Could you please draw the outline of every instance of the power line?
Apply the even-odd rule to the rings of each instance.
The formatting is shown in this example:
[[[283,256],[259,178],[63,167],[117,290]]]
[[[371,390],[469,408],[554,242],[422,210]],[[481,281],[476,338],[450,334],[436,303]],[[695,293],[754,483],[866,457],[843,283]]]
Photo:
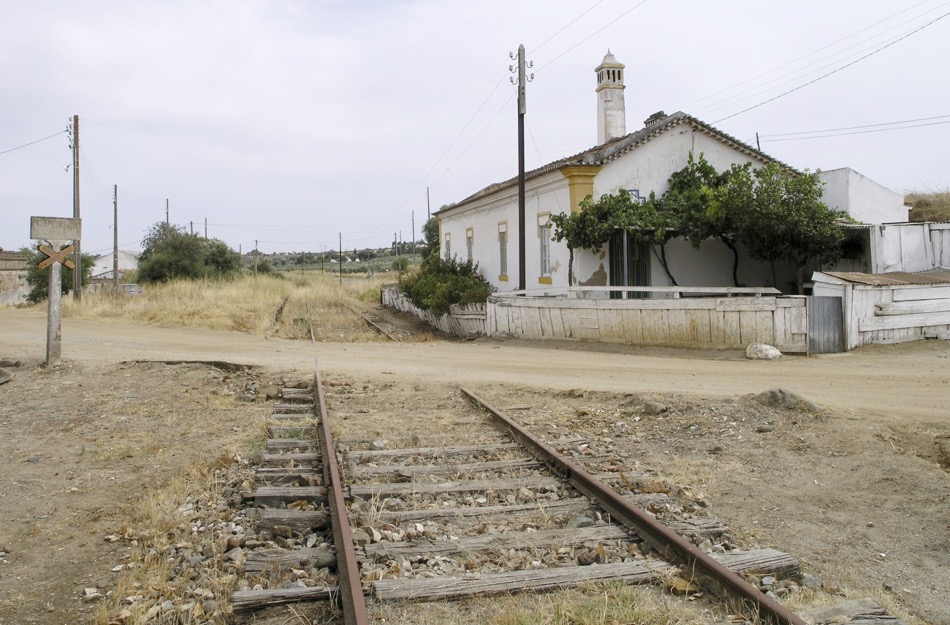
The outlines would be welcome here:
[[[786,133],[777,133],[764,135],[760,135],[760,139],[822,133],[828,133],[842,131],[858,130],[886,126],[890,126],[920,122],[927,122],[940,119],[945,119],[950,118],[950,114],[937,116],[897,121],[846,127],[816,130],[810,131],[802,131]]]
[[[770,143],[804,140],[827,138],[892,131],[931,126],[950,124],[950,120],[946,120],[892,127],[881,127],[872,129],[849,131],[851,132],[841,132],[827,131],[826,134],[816,134],[821,131],[817,131],[809,136],[789,136],[784,138],[770,139],[760,136],[760,139]]]
[[[811,51],[792,60],[723,89],[688,103],[684,106],[679,107],[675,110],[690,110],[695,105],[754,81],[821,52],[895,18],[929,1],[924,0],[912,6],[900,11],[848,35]],[[862,40],[842,50],[821,58],[809,65],[804,66],[803,69],[827,59],[831,58],[847,50],[876,38],[890,30],[894,30],[950,3],[946,3],[929,10],[909,20],[902,22],[875,35]],[[792,75],[796,72],[789,72],[778,78]],[[701,107],[699,111],[709,107]],[[741,93],[733,98],[743,95]]]
[[[532,53],[536,53],[540,49],[555,38],[561,33],[574,24],[603,2],[603,0],[598,0],[595,4],[579,15],[567,24],[558,30],[538,45],[532,48]]]
[[[609,27],[615,24],[621,19],[647,2],[647,0],[642,0],[631,8],[625,11],[617,17],[610,21],[606,24],[560,54],[556,56],[543,65],[538,67],[534,72],[539,72],[589,40]]]
[[[841,71],[886,49],[915,34],[948,16],[950,12],[948,12],[896,39],[849,63],[798,86],[770,98],[757,104],[712,122],[714,124],[727,120],[767,104],[817,82]]]
[[[19,146],[1,151],[0,150],[0,155],[6,154],[47,140],[51,139],[60,135],[68,132],[67,130],[63,130],[54,134]]]

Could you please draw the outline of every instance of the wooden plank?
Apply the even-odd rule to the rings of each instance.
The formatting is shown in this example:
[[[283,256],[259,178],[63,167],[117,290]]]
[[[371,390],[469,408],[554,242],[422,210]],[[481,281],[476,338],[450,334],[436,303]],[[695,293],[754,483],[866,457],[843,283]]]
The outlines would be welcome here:
[[[950,312],[950,298],[943,300],[918,300],[899,302],[895,302],[877,305],[876,315],[881,316]]]
[[[287,453],[267,453],[263,454],[263,462],[270,464],[278,464],[285,465],[292,462],[295,465],[308,464],[312,464],[320,461],[320,455],[316,453],[295,453],[289,452]]]
[[[738,298],[722,298],[716,300],[716,310],[722,312],[762,311],[774,311],[776,307],[776,302],[774,297],[742,297]]]
[[[689,321],[685,310],[670,310],[667,315],[668,325],[668,343],[675,345],[691,345],[693,340],[690,334]]]
[[[697,310],[692,313],[694,321],[693,326],[697,343],[701,345],[715,345],[712,340],[712,324],[711,319],[712,315],[716,314],[716,311],[706,310]]]
[[[530,532],[515,532],[504,534],[491,534],[464,538],[456,540],[426,540],[415,542],[383,542],[365,545],[364,550],[368,558],[376,560],[428,554],[455,555],[490,550],[504,550],[549,549],[565,546],[580,545],[586,542],[600,542],[618,540],[629,540],[633,537],[628,529],[618,525],[608,525],[571,529],[560,528]]]
[[[400,511],[382,510],[378,513],[381,519],[396,521],[414,521],[445,518],[471,518],[475,517],[504,515],[508,517],[522,517],[542,513],[546,515],[562,514],[572,510],[582,509],[590,507],[590,501],[582,497],[551,501],[542,501],[528,504],[462,507],[421,509]]]
[[[741,313],[737,312],[723,312],[724,318],[724,327],[725,345],[728,347],[743,347],[744,344],[742,340],[740,318]]]
[[[258,573],[266,571],[275,573],[292,568],[304,569],[311,568],[327,568],[335,570],[337,565],[335,552],[332,547],[288,550],[284,549],[268,549],[249,552],[245,562],[245,573]]]
[[[256,518],[258,529],[272,530],[278,525],[285,525],[298,532],[303,533],[328,528],[330,522],[328,514],[323,511],[297,510],[288,509],[267,508],[260,511]]]
[[[756,342],[756,316],[754,311],[739,311],[739,324],[740,344],[744,346]]]
[[[443,458],[476,454],[491,453],[516,449],[520,449],[520,445],[516,443],[497,443],[499,444],[449,447],[427,447],[378,450],[354,450],[346,453],[347,459],[370,462],[376,459],[398,458],[403,457],[407,458],[416,456],[420,457]]]
[[[444,507],[425,509],[398,511],[383,510],[378,513],[382,519],[397,521],[408,521],[447,518],[468,518],[503,515],[507,518],[525,517],[540,513],[546,516],[565,514],[576,510],[590,508],[592,504],[588,499],[581,497],[551,501],[544,501],[528,504],[459,507],[449,508]],[[670,500],[664,493],[649,493],[651,494],[631,495],[623,497],[643,507],[654,505],[662,505]]]
[[[313,412],[313,403],[306,404],[300,403],[274,403],[274,413],[279,414],[308,414]]]
[[[277,469],[260,469],[255,473],[255,477],[260,484],[274,486],[278,485],[289,486],[317,486],[322,484],[322,475],[317,473],[312,470],[296,470],[279,468]]]
[[[265,450],[269,453],[275,453],[281,451],[291,451],[295,449],[302,451],[316,449],[316,442],[312,439],[304,439],[296,438],[290,439],[272,438],[265,441]]]
[[[950,312],[943,313],[915,314],[896,316],[866,317],[859,319],[858,325],[861,332],[884,330],[890,330],[906,328],[921,328],[931,326],[950,325]]]
[[[275,506],[281,503],[289,503],[297,501],[304,501],[320,503],[326,503],[326,489],[321,486],[295,487],[273,486],[260,486],[256,490],[253,496],[256,505],[264,505]]]
[[[474,472],[522,469],[541,469],[544,465],[540,461],[527,459],[518,459],[514,460],[491,461],[450,465],[416,465],[356,466],[353,471],[354,476],[375,475],[391,475],[395,478],[401,476],[406,477],[432,475],[455,475]]]
[[[714,346],[727,346],[726,338],[725,323],[726,313],[715,311],[710,311],[709,316],[709,331],[710,343]]]
[[[666,562],[647,558],[638,561],[587,566],[573,566],[483,574],[460,577],[446,576],[431,578],[381,580],[373,583],[373,593],[379,600],[404,600],[425,601],[437,599],[452,599],[475,595],[501,594],[521,590],[543,591],[575,586],[582,582],[599,583],[622,580],[630,584],[649,583],[659,575],[674,568]],[[735,572],[754,570],[761,574],[769,573],[778,576],[797,571],[799,564],[792,556],[769,548],[754,551],[714,554],[714,558]]]
[[[439,482],[411,482],[350,485],[350,496],[370,497],[392,495],[408,495],[428,493],[482,492],[488,490],[519,490],[523,488],[539,490],[558,490],[562,484],[561,479],[546,477],[537,476],[526,478],[483,480],[466,480]]]
[[[756,342],[760,343],[773,344],[775,339],[774,326],[774,311],[755,311],[756,327]]]
[[[291,388],[286,387],[281,389],[280,396],[283,401],[287,403],[306,403],[313,404],[314,398],[313,390],[308,388],[305,389]]]
[[[916,286],[906,286],[893,288],[893,302],[937,299],[950,299],[950,286],[914,285]]]
[[[235,611],[245,611],[258,610],[271,606],[308,601],[328,601],[338,596],[338,590],[334,587],[313,587],[311,588],[274,589],[265,590],[235,591],[232,596],[231,605]]]

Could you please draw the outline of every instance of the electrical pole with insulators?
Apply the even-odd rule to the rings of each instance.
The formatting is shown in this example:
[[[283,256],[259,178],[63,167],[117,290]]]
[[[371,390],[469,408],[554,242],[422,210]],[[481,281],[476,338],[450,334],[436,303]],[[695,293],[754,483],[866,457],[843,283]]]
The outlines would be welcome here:
[[[526,255],[525,251],[526,241],[525,171],[524,126],[524,119],[526,112],[526,83],[534,78],[532,73],[529,77],[526,73],[526,68],[533,67],[533,63],[526,63],[524,46],[520,44],[517,56],[510,54],[512,60],[517,59],[518,67],[509,66],[509,70],[513,73],[517,72],[517,81],[513,76],[510,81],[518,87],[518,164],[519,168],[518,179],[519,233],[518,237],[519,247],[519,290],[524,291],[526,287]]]
[[[73,219],[80,219],[80,187],[79,164],[80,157],[79,146],[79,115],[74,115],[72,121],[71,128],[72,132],[71,145],[73,156]],[[73,262],[75,266],[73,270],[73,294],[74,300],[79,301],[81,297],[82,280],[81,249],[79,240],[73,243],[75,248]]]
[[[113,225],[114,235],[113,264],[113,291],[117,294],[119,289],[118,282],[118,261],[119,257],[118,246],[118,200],[117,183],[114,187],[114,227]]]

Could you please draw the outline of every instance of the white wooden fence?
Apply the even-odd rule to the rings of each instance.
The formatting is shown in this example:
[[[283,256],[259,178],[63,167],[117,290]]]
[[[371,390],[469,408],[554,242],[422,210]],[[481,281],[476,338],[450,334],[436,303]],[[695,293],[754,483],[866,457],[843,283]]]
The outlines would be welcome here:
[[[487,314],[488,334],[538,338],[569,338],[633,344],[703,348],[743,348],[755,342],[768,343],[787,353],[808,353],[808,333],[806,297],[777,297],[778,290],[770,289],[675,287],[613,287],[614,291],[660,291],[668,293],[669,299],[575,299],[564,297],[520,297],[509,294],[495,294],[489,298]],[[753,294],[753,297],[701,297],[679,298],[680,293],[701,293]],[[606,291],[601,286],[577,291]]]
[[[742,349],[754,342],[768,343],[787,353],[808,353],[808,331],[806,297],[780,297],[774,289],[682,287],[614,287],[612,291],[660,291],[668,294],[668,299],[611,299],[596,296],[606,293],[606,289],[597,287],[573,289],[554,296],[542,296],[513,292],[491,295],[486,303],[452,308],[450,314],[439,317],[418,309],[392,286],[382,288],[382,304],[414,314],[446,333],[462,337],[475,335],[579,339],[642,345]],[[684,293],[728,294],[732,297],[678,297]],[[594,297],[578,299],[581,294]]]
[[[450,313],[442,316],[437,316],[430,312],[419,309],[400,292],[397,285],[384,285],[381,289],[381,301],[382,305],[415,315],[446,334],[464,338],[482,335],[486,335],[486,304],[480,303],[463,306],[450,305]]]

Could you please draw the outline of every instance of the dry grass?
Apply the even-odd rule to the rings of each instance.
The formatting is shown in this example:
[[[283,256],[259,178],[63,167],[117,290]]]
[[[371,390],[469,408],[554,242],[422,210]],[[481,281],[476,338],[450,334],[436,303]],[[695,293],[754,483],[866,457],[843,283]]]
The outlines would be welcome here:
[[[199,502],[209,508],[220,500],[219,486],[215,480],[215,472],[234,461],[234,457],[226,454],[212,462],[177,476],[164,487],[146,492],[117,537],[131,548],[127,563],[116,584],[113,592],[100,603],[92,621],[95,625],[159,623],[226,623],[226,617],[222,609],[212,613],[205,609],[209,598],[221,606],[225,606],[237,581],[236,575],[225,572],[221,566],[196,567],[183,576],[176,569],[176,559],[169,556],[182,548],[207,555],[211,550],[210,560],[218,565],[222,561],[223,539],[217,530],[195,533],[192,516],[183,513],[185,503]],[[196,587],[204,589],[205,597],[196,597],[190,590]]]
[[[727,621],[728,616],[703,601],[686,601],[656,587],[637,587],[616,583],[601,586],[587,585],[574,589],[541,594],[522,594],[490,598],[472,599],[454,603],[394,604],[374,606],[374,617],[393,623],[415,623],[419,625],[449,624],[528,625],[696,625]]]
[[[86,294],[79,303],[67,298],[63,300],[63,313],[65,317],[86,318],[108,318],[162,326],[182,326],[246,332],[251,334],[297,339],[310,339],[309,327],[312,320],[316,340],[351,342],[379,341],[379,337],[347,306],[360,300],[377,302],[380,284],[393,281],[394,277],[377,274],[374,278],[352,277],[342,279],[322,273],[276,276],[244,277],[229,281],[179,281],[163,284],[143,285],[143,295],[139,297],[116,295],[107,289],[94,294]]]
[[[907,193],[904,199],[905,204],[911,205],[910,220],[917,222],[933,221],[940,222],[950,221],[950,189],[940,192],[930,192],[926,193],[918,192]]]

